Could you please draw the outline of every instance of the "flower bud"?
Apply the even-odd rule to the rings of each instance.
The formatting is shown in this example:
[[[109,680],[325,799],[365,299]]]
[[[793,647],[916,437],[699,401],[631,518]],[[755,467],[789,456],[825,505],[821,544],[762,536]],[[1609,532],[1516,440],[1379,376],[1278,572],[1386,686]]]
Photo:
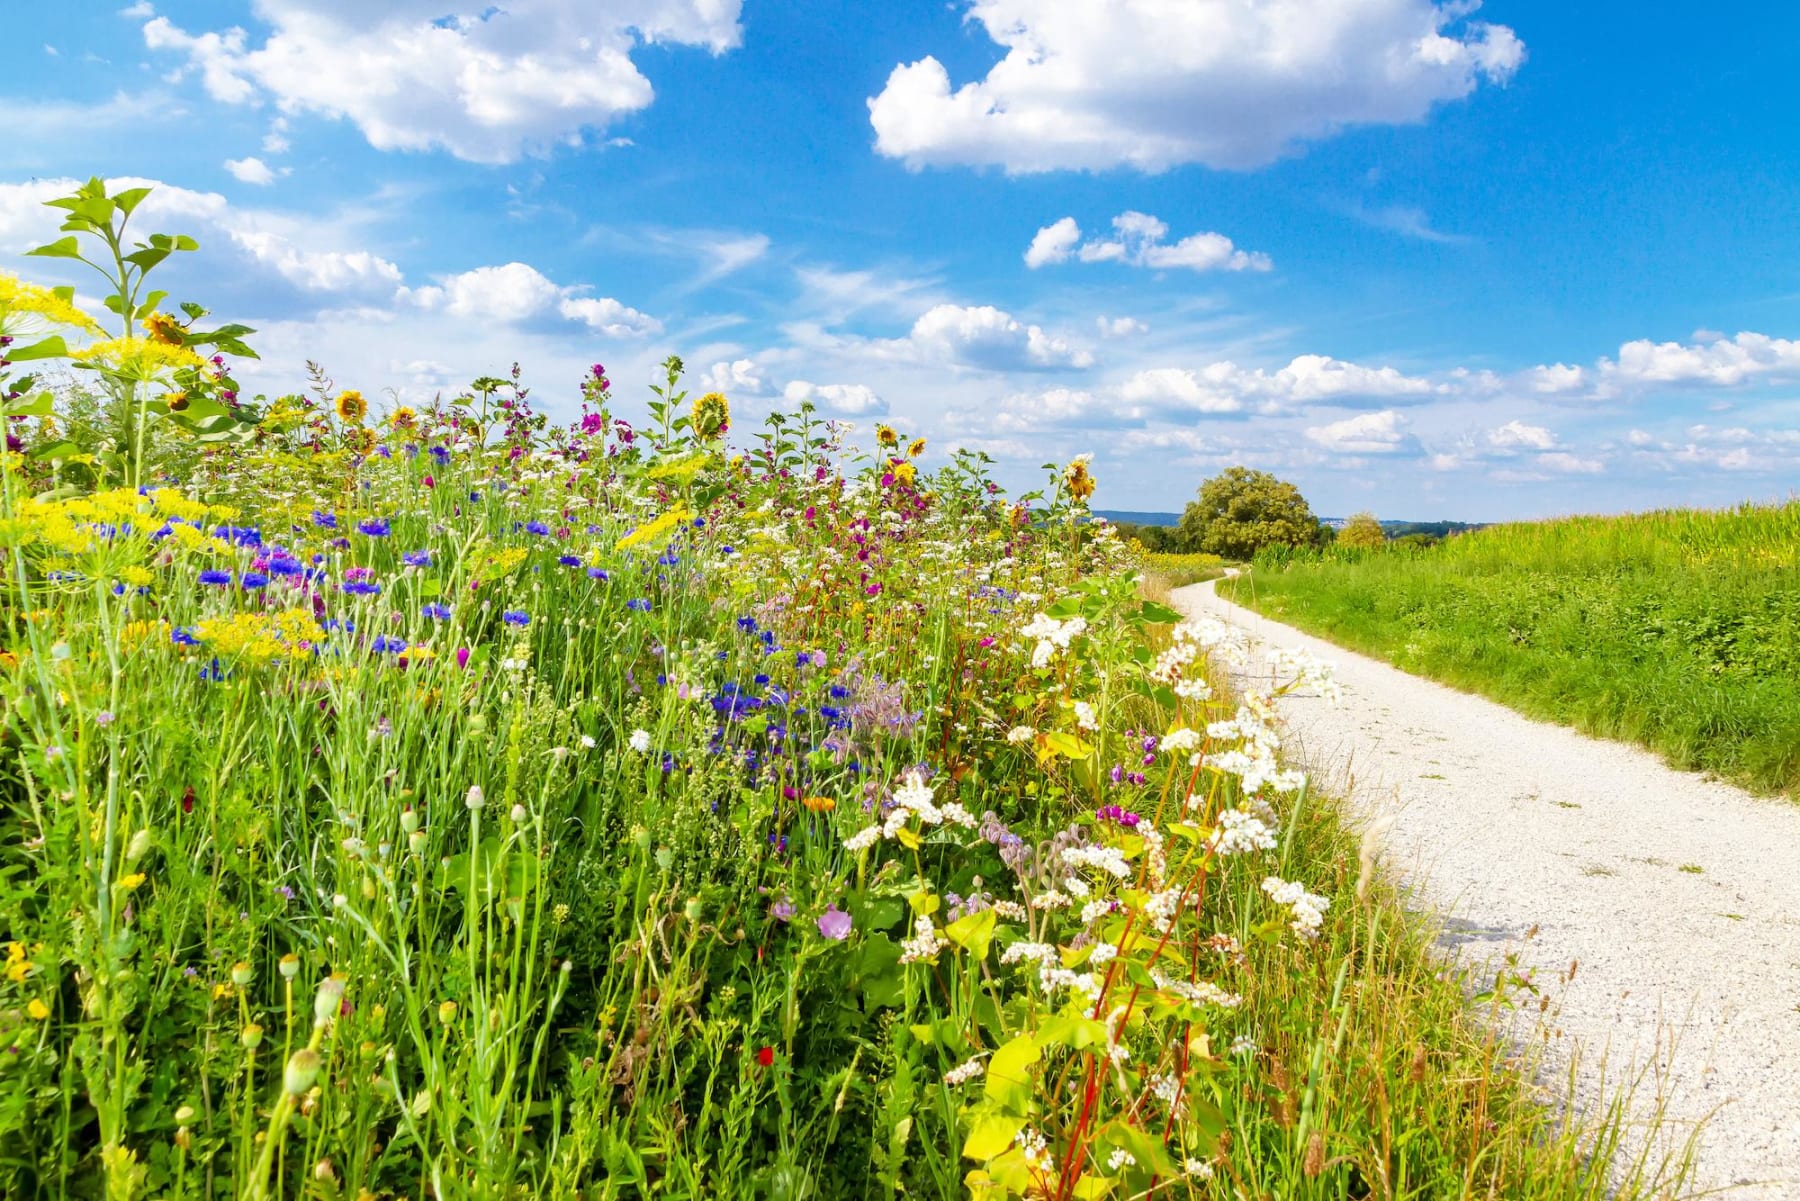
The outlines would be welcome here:
[[[687,920],[697,922],[701,917],[703,910],[702,901],[697,897],[690,897],[684,907],[684,915]]]
[[[133,833],[126,850],[126,858],[128,862],[134,862],[139,859],[151,849],[153,837],[151,831],[147,828],[141,828]]]
[[[422,854],[427,844],[428,838],[426,831],[419,829],[408,833],[408,849],[415,854]]]
[[[327,1025],[339,1015],[347,984],[345,977],[340,974],[334,974],[321,982],[315,996],[314,1011],[315,1025],[322,1026]]]
[[[263,1038],[264,1030],[260,1024],[250,1023],[243,1028],[240,1037],[241,1044],[247,1049],[253,1051],[259,1047]]]
[[[441,1024],[448,1026],[454,1021],[458,1007],[455,1002],[446,1000],[438,1008],[438,1018]]]
[[[250,964],[239,960],[231,969],[230,977],[233,984],[241,988],[248,986],[253,978],[253,970]]]
[[[401,813],[400,824],[403,832],[410,835],[420,828],[420,817],[416,809],[409,806]]]
[[[529,817],[526,807],[521,803],[515,803],[510,812],[510,818],[515,825],[521,825],[525,824]]]
[[[183,1104],[174,1112],[174,1119],[178,1125],[186,1125],[192,1121],[196,1112],[191,1106]]]
[[[468,809],[475,811],[481,809],[486,801],[483,791],[479,785],[471,785],[465,797],[465,803]]]
[[[279,970],[282,977],[286,980],[293,980],[297,975],[300,964],[297,954],[290,952],[282,956],[279,961]]]
[[[284,1071],[284,1090],[291,1097],[301,1097],[312,1087],[319,1073],[322,1061],[317,1052],[308,1047],[296,1051],[289,1060]]]

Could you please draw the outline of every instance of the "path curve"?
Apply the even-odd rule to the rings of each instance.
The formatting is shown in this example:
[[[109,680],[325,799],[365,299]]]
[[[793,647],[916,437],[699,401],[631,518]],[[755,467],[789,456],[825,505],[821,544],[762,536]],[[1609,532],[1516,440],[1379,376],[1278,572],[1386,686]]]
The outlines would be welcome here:
[[[1527,718],[1494,702],[1419,678],[1253,613],[1222,598],[1210,582],[1174,590],[1174,605],[1191,614],[1209,614],[1243,629],[1259,644],[1302,648],[1335,663],[1344,698],[1338,707],[1301,693],[1285,701],[1286,743],[1324,788],[1349,799],[1358,815],[1396,819],[1383,838],[1388,865],[1448,918],[1449,941],[1476,955],[1515,950],[1562,1006],[1551,1054],[1561,1064],[1576,1045],[1586,1069],[1606,1058],[1608,1082],[1622,1079],[1625,1065],[1651,1069],[1642,1104],[1660,1088],[1677,1129],[1704,1117],[1697,1183],[1735,1199],[1800,1199],[1800,806],[1671,769],[1647,751]],[[1561,979],[1573,960],[1580,966],[1565,989]]]

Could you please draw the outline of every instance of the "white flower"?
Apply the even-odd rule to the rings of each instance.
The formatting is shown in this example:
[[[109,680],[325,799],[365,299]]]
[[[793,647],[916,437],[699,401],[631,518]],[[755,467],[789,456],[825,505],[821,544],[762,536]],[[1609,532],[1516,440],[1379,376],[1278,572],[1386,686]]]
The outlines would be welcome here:
[[[593,749],[596,745],[596,740],[590,735],[584,734],[580,736],[579,745],[584,749]]]
[[[1201,740],[1200,735],[1191,729],[1185,727],[1181,727],[1167,733],[1161,741],[1158,749],[1171,753],[1179,753],[1193,750],[1199,747]]]
[[[647,753],[651,748],[651,737],[648,731],[640,728],[633,731],[629,738],[628,744],[631,750],[640,754]]]
[[[948,943],[936,930],[932,919],[927,915],[921,914],[915,919],[915,937],[902,941],[901,963],[924,961],[935,961],[935,957]]]
[[[981,1076],[984,1071],[984,1065],[979,1058],[972,1058],[946,1072],[943,1078],[944,1084],[954,1087]]]
[[[1291,928],[1304,939],[1311,940],[1318,936],[1324,913],[1330,903],[1328,898],[1307,892],[1301,884],[1270,876],[1263,881],[1262,889],[1276,904],[1287,906],[1292,914]]]
[[[1135,1166],[1136,1162],[1135,1157],[1122,1148],[1116,1148],[1108,1158],[1108,1170],[1115,1173],[1127,1166]]]
[[[847,851],[859,852],[873,846],[881,836],[882,831],[880,826],[871,825],[845,840],[843,845]]]
[[[1001,964],[1010,964],[1023,961],[1037,963],[1043,963],[1055,958],[1057,952],[1054,945],[1048,943],[1021,941],[1010,944],[1001,954]]]
[[[1017,745],[1031,742],[1035,738],[1037,731],[1029,725],[1021,725],[1010,730],[1006,736],[1006,742]]]
[[[1275,831],[1258,814],[1241,807],[1222,812],[1219,816],[1219,825],[1208,842],[1219,855],[1226,856],[1257,850],[1270,850],[1276,847]]]
[[[1090,731],[1097,731],[1099,727],[1097,718],[1091,705],[1087,702],[1077,701],[1072,706],[1079,728]]]

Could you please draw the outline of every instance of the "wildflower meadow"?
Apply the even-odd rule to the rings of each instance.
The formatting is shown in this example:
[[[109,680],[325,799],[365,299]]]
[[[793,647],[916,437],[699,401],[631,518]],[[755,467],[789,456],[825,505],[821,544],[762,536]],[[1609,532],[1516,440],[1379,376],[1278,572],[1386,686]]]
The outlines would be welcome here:
[[[1548,1003],[1504,972],[1475,1003],[1336,810],[1282,754],[1283,697],[1332,694],[1328,670],[1302,655],[1255,665],[1258,687],[1227,686],[1244,644],[1224,625],[1180,618],[1106,523],[1087,520],[1087,462],[1052,466],[1040,492],[1009,498],[971,451],[927,463],[926,439],[882,425],[860,432],[804,406],[742,424],[722,394],[688,395],[678,357],[647,392],[617,388],[598,364],[549,413],[516,371],[417,407],[375,403],[316,368],[309,393],[251,399],[232,377],[255,335],[146,287],[144,275],[191,240],[124,233],[137,199],[92,185],[63,202],[69,235],[44,253],[91,260],[110,289],[96,302],[0,275],[8,443],[0,515],[0,944],[0,1195],[9,1198],[683,1198],[1601,1197],[1665,1195],[1667,1164],[1618,1158],[1619,1112],[1568,1121],[1539,1101],[1529,1055],[1476,1017]]]

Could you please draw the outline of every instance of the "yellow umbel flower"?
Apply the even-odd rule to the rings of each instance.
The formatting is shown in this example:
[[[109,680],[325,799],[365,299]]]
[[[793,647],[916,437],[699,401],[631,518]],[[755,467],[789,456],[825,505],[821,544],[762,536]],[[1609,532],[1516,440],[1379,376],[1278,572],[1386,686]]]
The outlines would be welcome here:
[[[74,352],[72,357],[79,361],[108,371],[123,378],[140,382],[150,382],[165,373],[185,368],[201,368],[205,363],[195,352],[183,346],[174,346],[144,338],[131,337],[107,339]]]
[[[53,290],[28,283],[9,273],[0,271],[0,333],[15,334],[23,327],[24,321],[9,321],[9,318],[39,318],[43,324],[72,327],[96,334],[102,333],[101,327],[87,314],[75,306],[71,300]]]
[[[647,524],[635,529],[616,542],[615,550],[624,550],[660,539],[693,515],[685,506],[679,506],[662,514]]]
[[[367,401],[358,390],[346,390],[337,397],[335,404],[336,411],[339,418],[348,423],[359,424],[364,420],[368,410]]]
[[[729,402],[723,394],[718,392],[709,392],[699,397],[694,403],[691,423],[694,434],[704,440],[710,440],[723,434],[728,429],[730,417]]]

